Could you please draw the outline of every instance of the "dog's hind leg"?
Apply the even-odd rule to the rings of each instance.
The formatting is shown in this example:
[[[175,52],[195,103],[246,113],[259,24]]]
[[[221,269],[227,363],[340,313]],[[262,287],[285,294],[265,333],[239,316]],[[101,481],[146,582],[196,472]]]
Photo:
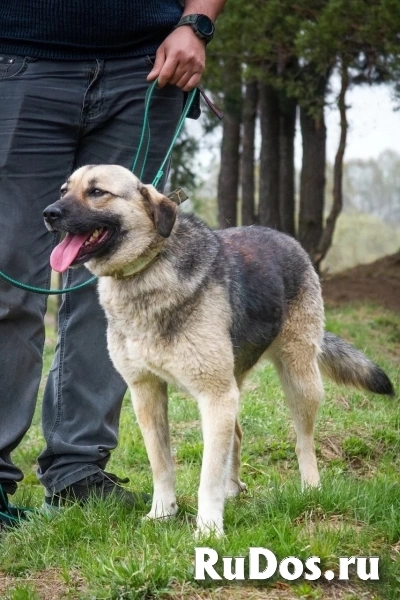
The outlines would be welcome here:
[[[239,391],[233,379],[230,388],[224,390],[216,389],[212,392],[208,392],[197,395],[202,419],[204,449],[198,498],[197,536],[213,534],[220,537],[223,533],[223,515],[226,485],[228,479],[234,441],[235,429],[239,403]]]
[[[315,487],[319,485],[319,476],[315,452],[314,435],[314,424],[319,405],[323,395],[322,381],[318,366],[316,357],[307,360],[302,354],[305,350],[300,348],[295,361],[274,360],[294,423],[297,437],[296,450],[301,477],[302,487]]]
[[[277,369],[293,419],[297,437],[296,449],[303,488],[310,486],[314,487],[319,485],[319,476],[315,452],[314,437],[314,424],[318,408],[323,396],[323,386],[318,361],[323,334],[323,306],[318,278],[314,270],[310,270],[307,279],[307,284],[299,296],[290,307],[282,331],[272,345],[267,355],[272,359]]]
[[[227,479],[225,491],[226,498],[232,498],[247,490],[246,484],[240,480],[241,454],[241,449],[243,433],[238,419],[237,417],[235,425],[234,439],[228,478]],[[242,385],[246,376],[246,372],[240,372],[234,374],[239,391],[241,391]]]
[[[319,486],[319,478],[314,441],[314,425],[319,405],[324,395],[321,375],[318,364],[318,356],[321,350],[324,327],[324,310],[318,276],[311,267],[305,276],[302,290],[289,306],[281,332],[268,350],[266,356],[272,359],[278,372],[292,416],[297,436],[296,452],[300,470],[302,488]]]
[[[167,384],[150,373],[144,378],[130,386],[132,401],[136,415],[144,440],[152,471],[154,484],[152,507],[147,517],[152,519],[163,518],[175,515],[177,510],[174,469],[171,455],[169,434]]]
[[[226,498],[234,497],[247,490],[246,484],[240,480],[241,453],[242,431],[238,418],[236,419],[234,437],[230,468],[230,473],[227,479],[225,490]]]

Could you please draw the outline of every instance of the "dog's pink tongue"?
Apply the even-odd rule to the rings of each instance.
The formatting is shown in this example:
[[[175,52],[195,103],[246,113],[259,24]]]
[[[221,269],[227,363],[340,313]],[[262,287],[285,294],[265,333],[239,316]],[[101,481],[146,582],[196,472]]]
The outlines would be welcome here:
[[[67,233],[63,241],[54,248],[51,254],[50,261],[52,269],[58,272],[64,272],[72,264],[85,241],[90,237],[90,233],[80,234],[74,235]]]

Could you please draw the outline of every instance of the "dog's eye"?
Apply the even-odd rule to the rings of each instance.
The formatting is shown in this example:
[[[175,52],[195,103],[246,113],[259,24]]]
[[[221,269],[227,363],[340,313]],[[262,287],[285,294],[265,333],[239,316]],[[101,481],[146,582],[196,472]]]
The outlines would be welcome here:
[[[95,197],[99,197],[105,194],[106,192],[98,188],[92,188],[94,189],[90,189],[88,193],[89,195]]]
[[[63,196],[67,193],[67,188],[61,188],[60,191],[60,195]]]

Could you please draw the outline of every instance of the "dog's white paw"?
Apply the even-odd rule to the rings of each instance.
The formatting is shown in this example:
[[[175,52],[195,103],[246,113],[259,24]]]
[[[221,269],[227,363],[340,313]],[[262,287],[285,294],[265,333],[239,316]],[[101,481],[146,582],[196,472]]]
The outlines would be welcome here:
[[[146,520],[153,520],[168,519],[176,515],[178,508],[176,501],[168,501],[166,502],[159,499],[153,501],[152,507],[150,511],[144,518]]]
[[[200,540],[203,538],[208,538],[210,537],[219,538],[223,537],[224,533],[223,526],[223,522],[222,518],[217,518],[211,519],[198,516],[197,519],[197,528],[195,534],[195,539]]]
[[[235,481],[231,479],[230,479],[227,484],[225,490],[226,499],[227,498],[232,498],[237,496],[247,491],[247,485],[243,482],[239,480],[240,481]]]
[[[303,481],[302,480],[301,487],[302,492],[306,492],[314,489],[321,490],[322,488],[321,481],[320,483],[319,477],[315,479],[310,481],[305,482]]]
[[[310,470],[301,478],[301,487],[303,492],[308,490],[311,489],[321,489],[321,484],[319,475],[318,471],[314,471]]]

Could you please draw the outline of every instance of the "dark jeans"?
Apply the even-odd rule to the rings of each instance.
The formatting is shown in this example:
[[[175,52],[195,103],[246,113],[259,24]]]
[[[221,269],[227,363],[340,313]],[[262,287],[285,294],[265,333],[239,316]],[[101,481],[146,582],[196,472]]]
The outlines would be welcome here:
[[[55,61],[6,56],[0,63],[0,268],[14,278],[39,287],[48,286],[50,281],[49,257],[56,240],[43,224],[42,210],[58,198],[60,186],[74,169],[86,164],[115,163],[131,168],[140,136],[148,72],[152,66],[148,57],[107,60]],[[47,445],[39,457],[38,477],[50,494],[104,468],[117,441],[119,415],[126,386],[111,364],[106,347],[106,321],[97,299],[95,284],[64,297],[59,316],[59,337],[54,361],[47,381],[43,403],[43,430]],[[0,483],[22,480],[22,472],[12,463],[10,454],[20,443],[32,420],[42,368],[46,298],[14,288],[0,281]],[[143,181],[151,182],[168,147],[182,109],[182,92],[177,88],[169,86],[156,92],[151,108],[151,145]],[[84,267],[67,271],[64,285],[75,285],[91,276]]]

